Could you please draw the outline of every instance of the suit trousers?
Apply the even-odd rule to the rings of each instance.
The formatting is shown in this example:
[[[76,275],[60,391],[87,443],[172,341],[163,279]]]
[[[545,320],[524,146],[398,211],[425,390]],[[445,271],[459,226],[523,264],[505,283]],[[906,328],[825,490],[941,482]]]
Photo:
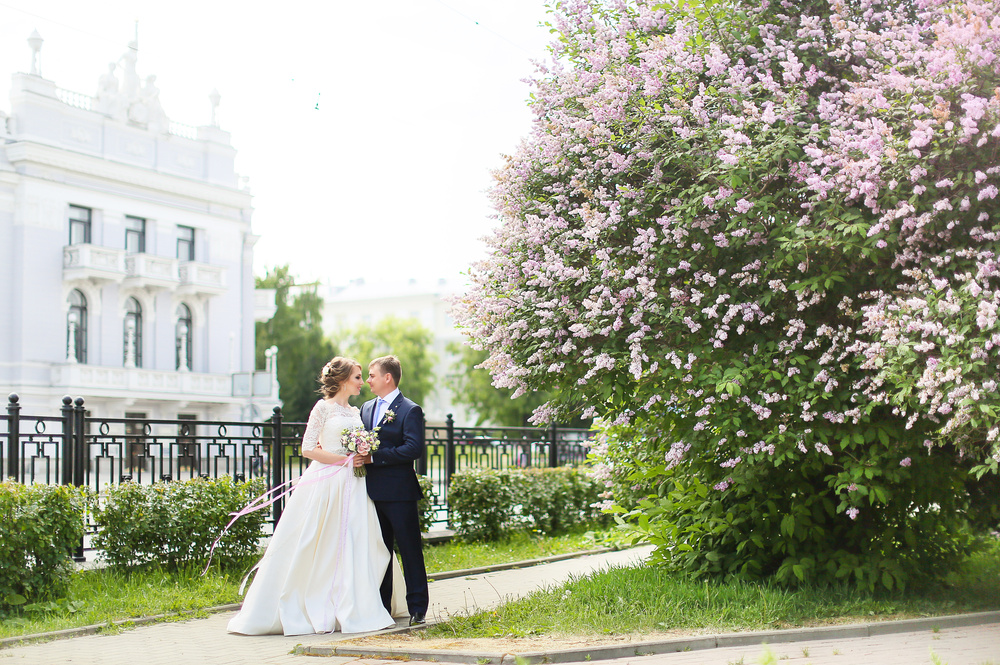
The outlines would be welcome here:
[[[395,544],[400,556],[404,579],[407,588],[406,598],[409,615],[425,614],[429,605],[429,594],[416,501],[374,501],[384,541],[388,549],[392,551]],[[387,571],[380,588],[383,605],[389,609],[392,593],[392,571],[391,566]]]

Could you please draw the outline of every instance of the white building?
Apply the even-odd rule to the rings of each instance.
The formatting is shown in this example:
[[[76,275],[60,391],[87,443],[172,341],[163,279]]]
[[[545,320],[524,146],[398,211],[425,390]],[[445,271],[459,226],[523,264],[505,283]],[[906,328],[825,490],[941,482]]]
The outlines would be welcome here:
[[[9,113],[0,114],[0,391],[18,393],[24,414],[55,414],[63,395],[84,397],[88,410],[97,416],[239,420],[260,412],[266,417],[277,402],[277,385],[271,373],[253,373],[255,309],[268,319],[274,310],[273,293],[255,292],[252,268],[255,237],[251,230],[251,196],[234,169],[235,148],[214,119],[219,95],[211,93],[213,123],[195,128],[169,121],[160,103],[154,75],[141,80],[136,71],[137,50],[134,45],[100,77],[95,71],[96,97],[67,91],[43,77],[38,64],[42,40],[36,33],[30,38],[31,72],[13,74]]]
[[[447,350],[451,342],[463,343],[465,337],[457,330],[449,312],[449,297],[463,293],[466,288],[464,283],[446,280],[422,281],[414,279],[398,283],[369,283],[360,278],[345,286],[330,287],[324,295],[324,309],[323,324],[326,334],[335,336],[338,331],[354,328],[361,324],[375,325],[384,318],[414,319],[431,332],[433,341],[432,350],[437,357],[434,391],[422,406],[428,424],[442,424],[449,413],[453,415],[455,422],[464,425],[471,425],[475,420],[465,407],[454,403],[453,395],[445,378],[455,370],[456,356]],[[405,377],[400,386],[405,395]]]

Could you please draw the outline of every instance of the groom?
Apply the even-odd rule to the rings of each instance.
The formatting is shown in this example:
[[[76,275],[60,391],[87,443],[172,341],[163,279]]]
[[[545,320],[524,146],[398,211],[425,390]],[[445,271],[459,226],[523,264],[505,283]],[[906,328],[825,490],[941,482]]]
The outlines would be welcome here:
[[[398,388],[402,368],[397,357],[390,355],[371,360],[367,382],[377,398],[362,404],[361,414],[364,425],[371,430],[378,427],[379,448],[363,460],[368,468],[367,491],[375,506],[386,546],[392,553],[394,543],[398,546],[407,591],[406,596],[411,626],[423,624],[429,603],[428,586],[424,562],[417,504],[422,494],[412,463],[422,456],[424,448],[424,419],[421,407],[401,394]],[[389,610],[392,593],[392,565],[387,570],[380,589],[383,605]]]

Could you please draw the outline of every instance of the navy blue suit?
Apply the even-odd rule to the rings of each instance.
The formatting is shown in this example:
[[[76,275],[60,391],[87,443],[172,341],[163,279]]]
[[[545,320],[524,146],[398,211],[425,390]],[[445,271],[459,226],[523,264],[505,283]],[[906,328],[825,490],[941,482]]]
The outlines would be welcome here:
[[[376,401],[370,400],[362,405],[361,415],[365,428],[372,429],[378,425],[379,448],[372,455],[372,463],[367,466],[367,491],[375,505],[385,543],[391,552],[395,544],[398,548],[407,590],[406,598],[410,615],[425,614],[429,604],[428,587],[423,555],[417,504],[422,495],[413,465],[424,453],[424,417],[421,407],[399,393],[385,411],[380,423],[371,423]],[[392,568],[387,571],[380,590],[383,603],[388,610],[392,593]],[[390,410],[395,416],[388,417]]]

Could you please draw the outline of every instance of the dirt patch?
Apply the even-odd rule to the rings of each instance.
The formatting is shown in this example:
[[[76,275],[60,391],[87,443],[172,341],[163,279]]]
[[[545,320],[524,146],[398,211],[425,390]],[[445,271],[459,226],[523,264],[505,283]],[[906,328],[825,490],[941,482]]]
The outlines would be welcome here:
[[[703,634],[692,631],[676,631],[623,635],[535,635],[523,637],[473,638],[428,638],[422,636],[422,630],[417,632],[383,635],[337,641],[336,646],[354,646],[376,648],[439,650],[490,653],[520,653],[626,645],[632,643],[654,641]]]
[[[422,630],[371,636],[337,641],[336,646],[353,646],[379,648],[461,651],[475,653],[507,653],[520,654],[532,652],[617,646],[728,632],[740,631],[703,628],[705,629],[679,629],[636,634],[614,634],[572,635],[550,634],[521,637],[474,638],[452,638],[442,637],[428,638]],[[888,616],[852,616],[834,617],[809,621],[799,624],[777,622],[766,628],[759,628],[755,630],[777,630],[797,628],[869,623],[914,618],[919,615],[902,613]]]

